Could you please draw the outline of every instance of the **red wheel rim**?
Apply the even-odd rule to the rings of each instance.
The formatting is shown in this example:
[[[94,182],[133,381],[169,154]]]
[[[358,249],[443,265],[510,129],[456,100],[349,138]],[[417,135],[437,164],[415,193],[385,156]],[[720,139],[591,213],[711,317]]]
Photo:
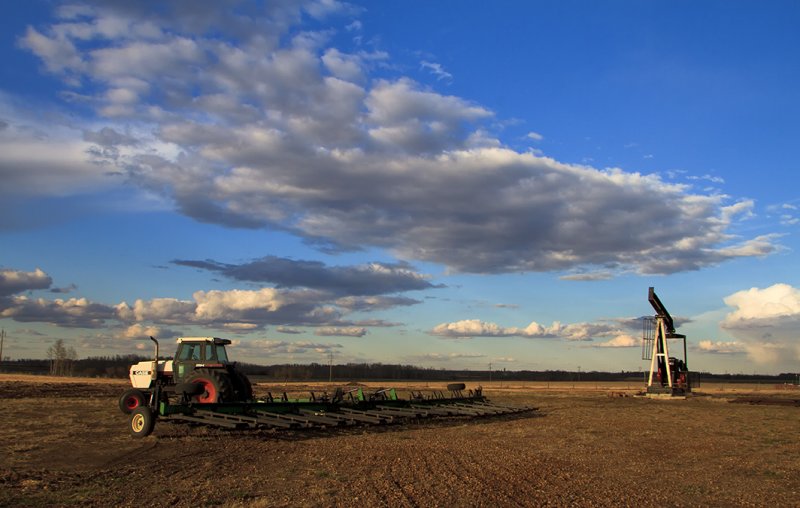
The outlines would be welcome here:
[[[139,398],[135,396],[131,395],[132,396],[128,396],[125,400],[125,405],[127,409],[132,410],[136,409],[140,404]]]
[[[197,396],[196,399],[197,402],[206,403],[213,403],[217,401],[217,393],[214,384],[210,380],[204,379],[196,379],[191,382],[202,385],[205,393]]]

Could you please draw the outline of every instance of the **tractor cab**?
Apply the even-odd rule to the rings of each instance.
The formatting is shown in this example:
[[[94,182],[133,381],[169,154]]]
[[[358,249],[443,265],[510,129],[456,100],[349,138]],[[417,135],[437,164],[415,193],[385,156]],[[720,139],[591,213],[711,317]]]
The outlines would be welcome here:
[[[176,380],[182,380],[188,374],[199,368],[222,368],[229,364],[225,346],[231,344],[231,340],[212,337],[187,337],[178,339],[178,348],[175,355],[173,368],[176,374]]]

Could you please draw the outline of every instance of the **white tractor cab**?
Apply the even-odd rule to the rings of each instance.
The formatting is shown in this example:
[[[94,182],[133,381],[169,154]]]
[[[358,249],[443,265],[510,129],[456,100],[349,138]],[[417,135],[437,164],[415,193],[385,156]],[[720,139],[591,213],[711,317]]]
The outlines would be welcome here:
[[[159,345],[155,338],[149,337],[155,344],[154,360],[140,362],[130,367],[129,376],[132,388],[123,394],[119,401],[120,409],[127,414],[143,404],[153,405],[156,401],[150,400],[158,387],[162,397],[167,397],[172,394],[178,395],[197,403],[213,403],[251,400],[253,396],[251,384],[247,377],[236,369],[236,364],[229,362],[225,346],[231,344],[231,340],[212,337],[186,337],[177,339],[178,347],[174,359],[158,360]]]

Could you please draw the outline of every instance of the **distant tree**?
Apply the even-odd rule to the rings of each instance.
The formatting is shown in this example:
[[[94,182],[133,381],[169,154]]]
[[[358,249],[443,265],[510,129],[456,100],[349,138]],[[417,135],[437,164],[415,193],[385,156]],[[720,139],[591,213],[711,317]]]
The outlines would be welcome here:
[[[75,360],[77,359],[77,355],[73,347],[65,347],[63,339],[58,339],[53,345],[48,348],[47,353],[48,360],[50,361],[50,374],[57,376],[68,376],[72,375]]]

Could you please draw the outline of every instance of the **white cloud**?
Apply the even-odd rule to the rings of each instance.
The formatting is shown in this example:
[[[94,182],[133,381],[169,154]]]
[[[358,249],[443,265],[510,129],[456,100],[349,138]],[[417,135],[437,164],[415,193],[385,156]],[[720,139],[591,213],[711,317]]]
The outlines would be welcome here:
[[[367,334],[366,328],[353,326],[354,327],[320,327],[315,330],[315,335],[322,336],[337,336],[358,337],[362,337]]]
[[[800,328],[800,290],[787,284],[780,283],[763,289],[753,288],[737,292],[725,298],[724,303],[735,309],[726,316],[720,325],[736,339],[735,343],[743,348],[751,359],[759,364],[790,366],[800,359],[800,339],[796,331]]]
[[[592,347],[603,348],[618,348],[641,347],[641,338],[637,338],[630,335],[619,335],[607,341],[592,344]]]
[[[553,322],[550,326],[544,326],[534,321],[525,327],[504,327],[492,322],[485,322],[478,319],[469,319],[455,322],[438,324],[429,333],[440,337],[453,338],[496,337],[549,338],[559,338],[570,341],[590,341],[597,337],[605,337],[620,331],[620,323],[577,323],[565,325],[557,321]]]
[[[484,322],[477,319],[469,319],[456,322],[439,324],[432,329],[431,334],[444,337],[457,338],[488,337],[497,337],[515,335],[505,329],[494,323]]]
[[[737,354],[746,352],[746,348],[741,343],[734,341],[722,341],[700,340],[697,345],[698,350],[705,353],[720,354]]]
[[[545,138],[540,134],[536,132],[532,131],[526,135],[526,138],[530,139],[534,141],[541,141]]]
[[[448,82],[452,81],[453,77],[451,73],[445,71],[441,64],[434,62],[422,61],[420,65],[421,68],[427,70],[437,78],[437,80],[441,81],[443,80]]]
[[[161,328],[156,326],[146,326],[138,323],[126,327],[121,334],[121,337],[127,339],[140,339],[148,337],[162,337],[163,332]]]
[[[50,37],[42,33],[29,26],[25,34],[19,41],[20,45],[30,50],[42,60],[48,71],[62,76],[69,72],[81,70],[86,66],[78,50],[69,38],[63,36],[59,37]],[[73,78],[69,78],[69,82],[77,84]]]
[[[335,76],[342,79],[350,81],[359,81],[363,80],[364,76],[361,63],[361,59],[355,55],[347,55],[334,48],[330,48],[322,55],[321,59],[328,70]]]
[[[232,340],[232,354],[235,354],[237,358],[270,358],[280,354],[280,356],[313,353],[328,353],[343,348],[342,344],[330,343],[320,343],[305,341],[289,342],[291,341],[280,341],[264,339],[249,339],[245,340]]]
[[[727,315],[723,324],[729,326],[753,320],[788,317],[800,314],[800,290],[786,284],[779,283],[764,289],[754,288],[737,292],[725,298],[724,301],[728,306],[735,307],[735,311]]]

